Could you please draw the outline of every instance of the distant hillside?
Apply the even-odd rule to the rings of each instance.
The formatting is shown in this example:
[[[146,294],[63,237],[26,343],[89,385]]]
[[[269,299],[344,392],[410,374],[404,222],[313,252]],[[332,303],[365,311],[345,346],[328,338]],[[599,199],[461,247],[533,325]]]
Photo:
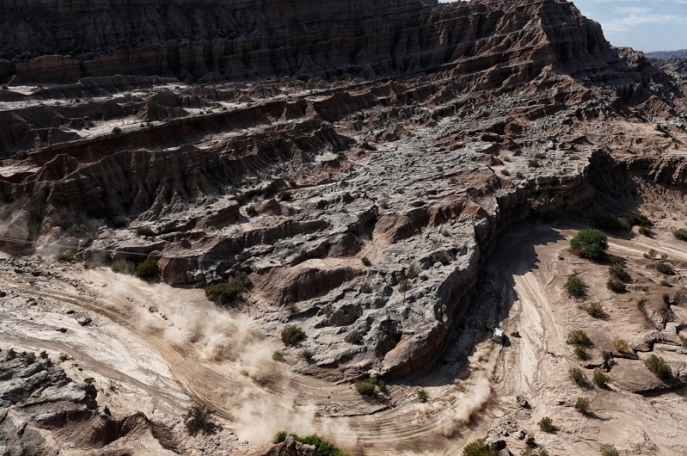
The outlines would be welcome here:
[[[645,53],[646,57],[653,59],[663,60],[678,59],[687,58],[687,48],[682,50],[670,51],[662,51]]]

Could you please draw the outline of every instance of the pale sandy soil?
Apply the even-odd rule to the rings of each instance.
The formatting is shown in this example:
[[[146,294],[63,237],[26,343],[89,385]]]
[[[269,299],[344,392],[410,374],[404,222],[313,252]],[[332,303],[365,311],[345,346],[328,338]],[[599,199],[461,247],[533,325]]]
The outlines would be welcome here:
[[[511,337],[503,347],[481,337],[459,335],[453,339],[442,362],[429,375],[388,386],[388,393],[376,400],[361,400],[350,384],[334,384],[293,373],[289,366],[302,361],[287,358],[286,363],[272,361],[272,353],[282,347],[280,341],[264,337],[252,317],[245,312],[222,310],[206,300],[201,290],[172,288],[164,284],[148,284],[129,276],[117,275],[107,269],[85,270],[79,265],[62,266],[49,259],[43,261],[52,276],[30,279],[10,271],[0,276],[0,288],[10,294],[0,310],[0,345],[49,350],[55,360],[61,352],[72,358],[60,363],[77,382],[93,376],[101,392],[98,399],[116,414],[140,410],[153,419],[174,423],[192,402],[207,405],[238,438],[258,444],[267,443],[278,430],[322,433],[355,454],[396,455],[456,455],[466,442],[504,429],[510,431],[506,441],[517,455],[525,446],[512,436],[515,429],[526,429],[553,454],[596,454],[600,443],[612,443],[624,454],[685,455],[680,442],[687,442],[687,400],[675,390],[647,397],[625,391],[614,367],[608,374],[612,380],[610,390],[577,388],[568,378],[568,368],[578,365],[565,338],[570,329],[585,329],[599,349],[619,337],[632,341],[647,331],[636,304],[639,295],[653,296],[661,291],[659,275],[642,255],[652,248],[674,260],[687,260],[687,247],[664,232],[653,239],[638,236],[611,240],[611,253],[626,258],[631,276],[650,288],[616,296],[606,289],[607,267],[582,260],[567,253],[568,240],[577,230],[534,224],[504,234],[484,272],[502,308],[502,324],[508,335],[517,330],[522,337]],[[588,301],[574,301],[562,291],[566,277],[576,271],[589,285]],[[584,310],[587,302],[601,301],[609,316],[606,320],[593,320]],[[578,396],[590,398],[593,417],[584,417],[571,407]],[[550,416],[559,430],[556,434],[543,434],[535,424],[544,416]],[[533,407],[528,411],[515,405],[515,395],[525,395]],[[419,384],[429,393],[429,402],[421,404],[414,395]],[[481,301],[481,290],[475,297],[475,315],[485,310],[489,300]],[[671,352],[664,357],[677,363],[687,361],[687,355]],[[86,314],[94,321],[82,328],[74,318]],[[602,355],[596,348],[590,351],[594,360]],[[37,297],[38,305],[26,304],[29,297]],[[684,280],[679,275],[671,279],[676,286]],[[470,353],[468,367],[459,361]],[[582,368],[591,379],[593,370]]]

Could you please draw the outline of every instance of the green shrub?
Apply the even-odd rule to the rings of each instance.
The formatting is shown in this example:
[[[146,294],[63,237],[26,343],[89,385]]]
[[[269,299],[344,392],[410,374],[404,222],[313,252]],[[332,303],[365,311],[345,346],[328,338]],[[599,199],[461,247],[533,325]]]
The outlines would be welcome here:
[[[516,178],[520,179],[524,178],[524,177],[523,173],[518,171],[517,173],[516,171]]]
[[[672,284],[668,281],[664,279],[660,281],[660,285],[666,287],[672,287]]]
[[[416,265],[412,265],[406,274],[406,277],[411,280],[417,278],[421,272],[420,267],[419,269]]]
[[[608,383],[610,380],[610,378],[602,372],[598,370],[594,373],[592,380],[594,384],[600,388],[606,388]]]
[[[629,221],[632,226],[636,226],[645,227],[649,228],[653,226],[653,223],[649,220],[647,216],[639,212],[635,212],[629,217]]]
[[[31,352],[27,353],[23,356],[23,362],[24,366],[28,366],[36,362],[36,357],[35,353]]]
[[[361,261],[363,265],[368,267],[371,266],[371,262],[367,257],[363,257],[362,259],[361,257]]]
[[[237,273],[225,283],[218,283],[209,285],[204,289],[206,297],[217,304],[222,305],[228,305],[233,304],[236,300],[240,298],[243,293],[252,287],[252,283],[245,273]]]
[[[287,346],[294,346],[303,340],[306,336],[302,329],[295,325],[289,325],[282,329],[281,336],[282,342]]]
[[[601,304],[599,303],[592,303],[587,309],[587,313],[592,317],[598,319],[602,319],[606,317],[606,314]]]
[[[574,406],[575,410],[579,413],[585,415],[589,414],[590,403],[588,399],[579,397],[581,398],[578,398]]]
[[[285,202],[293,200],[292,199],[292,195],[287,191],[281,191],[278,196],[278,197],[280,200]]]
[[[658,271],[659,272],[666,275],[675,275],[675,271],[672,266],[667,263],[658,263],[656,267]]]
[[[576,298],[581,298],[585,296],[587,287],[583,280],[576,274],[572,274],[574,275],[569,276],[564,286],[569,295]]]
[[[432,259],[433,263],[435,263],[439,262],[443,265],[447,265],[451,263],[451,260],[448,254],[444,251],[437,251],[432,254]]]
[[[603,216],[596,219],[594,223],[595,227],[601,230],[609,232],[618,232],[623,231],[628,229],[627,221],[614,217],[610,216]]]
[[[614,277],[608,279],[607,284],[607,288],[613,292],[616,293],[622,293],[626,292],[626,285],[620,280]]]
[[[136,232],[137,236],[155,236],[154,232],[149,226],[145,225],[141,225],[136,228]]]
[[[498,456],[498,452],[496,448],[492,445],[486,443],[485,439],[480,439],[467,445],[463,450],[463,456]]]
[[[363,334],[358,330],[354,330],[350,332],[345,336],[345,342],[357,345],[361,345],[363,342]]]
[[[650,237],[653,235],[652,230],[648,227],[644,226],[640,226],[638,231],[639,233],[640,234],[645,236]]]
[[[75,224],[68,228],[67,232],[70,236],[82,239],[90,239],[93,233],[91,228],[83,224]]]
[[[249,205],[246,209],[246,215],[250,217],[253,217],[257,215],[257,211],[255,207],[253,205]]]
[[[574,350],[575,356],[579,359],[584,361],[589,359],[589,357],[586,351],[585,347],[581,346],[577,345],[579,346],[575,346]]]
[[[58,254],[55,257],[56,260],[60,262],[71,262],[75,260],[75,256],[74,252],[70,251],[66,251]]]
[[[536,449],[530,448],[526,449],[521,455],[522,456],[549,456],[548,452],[545,448],[541,447],[540,447]]]
[[[528,166],[532,168],[538,168],[540,165],[538,160],[534,159],[529,159],[528,162]]]
[[[607,237],[603,232],[595,229],[586,229],[579,232],[570,242],[571,250],[580,257],[592,260],[597,260],[604,256],[605,253],[608,248]]]
[[[292,437],[298,442],[305,444],[314,446],[319,456],[349,456],[347,453],[321,437],[315,434],[303,437],[296,434],[290,434],[284,431],[280,431],[272,442],[276,444],[284,442],[288,436]]]
[[[670,366],[666,364],[664,360],[656,355],[652,354],[651,356],[644,361],[645,364],[648,369],[663,381],[668,381],[672,380],[673,376]]]
[[[309,364],[313,362],[314,353],[311,351],[306,349],[301,352],[301,358],[305,360]]]
[[[134,273],[137,278],[148,281],[153,280],[157,278],[159,273],[159,268],[156,259],[149,258],[137,265]]]
[[[116,227],[120,228],[125,227],[128,225],[129,221],[127,217],[123,215],[122,215],[115,217],[113,220],[113,225]]]
[[[87,385],[92,385],[96,381],[93,377],[89,377],[84,379],[84,383],[89,384]]]
[[[217,427],[211,418],[211,412],[204,407],[198,406],[193,406],[188,409],[186,414],[184,417],[184,423],[190,435],[195,435],[199,432],[207,434],[212,433]]]
[[[422,388],[418,388],[416,391],[416,395],[419,401],[422,402],[426,402],[428,399],[428,395],[426,391]]]
[[[504,169],[501,171],[502,175],[507,177],[510,176],[510,172],[506,169]]]
[[[687,241],[687,229],[681,228],[673,231],[673,234],[676,239],[683,241]]]
[[[118,135],[122,133],[122,129],[119,127],[115,127],[112,129],[112,133]]]
[[[367,378],[367,379],[355,382],[355,386],[356,390],[359,394],[369,396],[374,395],[376,387],[378,383],[378,379],[374,378]]]
[[[576,385],[582,387],[586,387],[590,385],[587,379],[580,369],[576,368],[571,368],[569,371],[569,377]]]
[[[612,277],[614,277],[623,282],[631,282],[631,278],[622,265],[616,263],[609,266],[609,272]]]
[[[573,330],[568,333],[566,340],[566,343],[570,345],[575,345],[585,347],[590,347],[593,345],[591,341],[584,331],[580,330]]]
[[[553,421],[550,417],[545,417],[540,420],[538,424],[540,428],[543,432],[549,433],[553,433],[557,430],[556,426],[553,425]]]
[[[539,160],[543,160],[546,159],[546,155],[543,153],[539,153],[535,154],[535,159]]]
[[[600,456],[619,456],[619,452],[618,451],[613,445],[607,444],[602,444],[600,447]]]
[[[273,351],[272,359],[275,361],[279,362],[283,362],[284,360],[284,355],[280,352],[279,351],[275,351],[274,353]]]
[[[113,262],[111,266],[111,270],[116,273],[119,273],[131,275],[135,272],[136,267],[134,263],[123,259],[118,259]]]

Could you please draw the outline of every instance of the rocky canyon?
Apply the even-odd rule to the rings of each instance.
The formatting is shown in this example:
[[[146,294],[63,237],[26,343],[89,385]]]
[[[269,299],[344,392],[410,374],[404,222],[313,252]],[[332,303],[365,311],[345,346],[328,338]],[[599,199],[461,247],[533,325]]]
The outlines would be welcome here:
[[[478,0],[441,3],[431,0],[260,0],[0,0],[0,455],[540,455],[685,455],[687,408],[687,61],[680,54],[652,55],[610,45],[601,28],[566,0]],[[591,229],[603,231],[606,253],[590,260],[569,242]],[[491,340],[496,328],[505,330],[503,340]]]

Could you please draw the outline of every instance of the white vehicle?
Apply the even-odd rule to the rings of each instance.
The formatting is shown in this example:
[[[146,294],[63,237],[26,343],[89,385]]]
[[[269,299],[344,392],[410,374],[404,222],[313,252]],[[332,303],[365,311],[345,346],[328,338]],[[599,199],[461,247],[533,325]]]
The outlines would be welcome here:
[[[496,327],[493,333],[492,340],[499,343],[503,343],[504,333],[503,329],[499,328],[501,327]]]

